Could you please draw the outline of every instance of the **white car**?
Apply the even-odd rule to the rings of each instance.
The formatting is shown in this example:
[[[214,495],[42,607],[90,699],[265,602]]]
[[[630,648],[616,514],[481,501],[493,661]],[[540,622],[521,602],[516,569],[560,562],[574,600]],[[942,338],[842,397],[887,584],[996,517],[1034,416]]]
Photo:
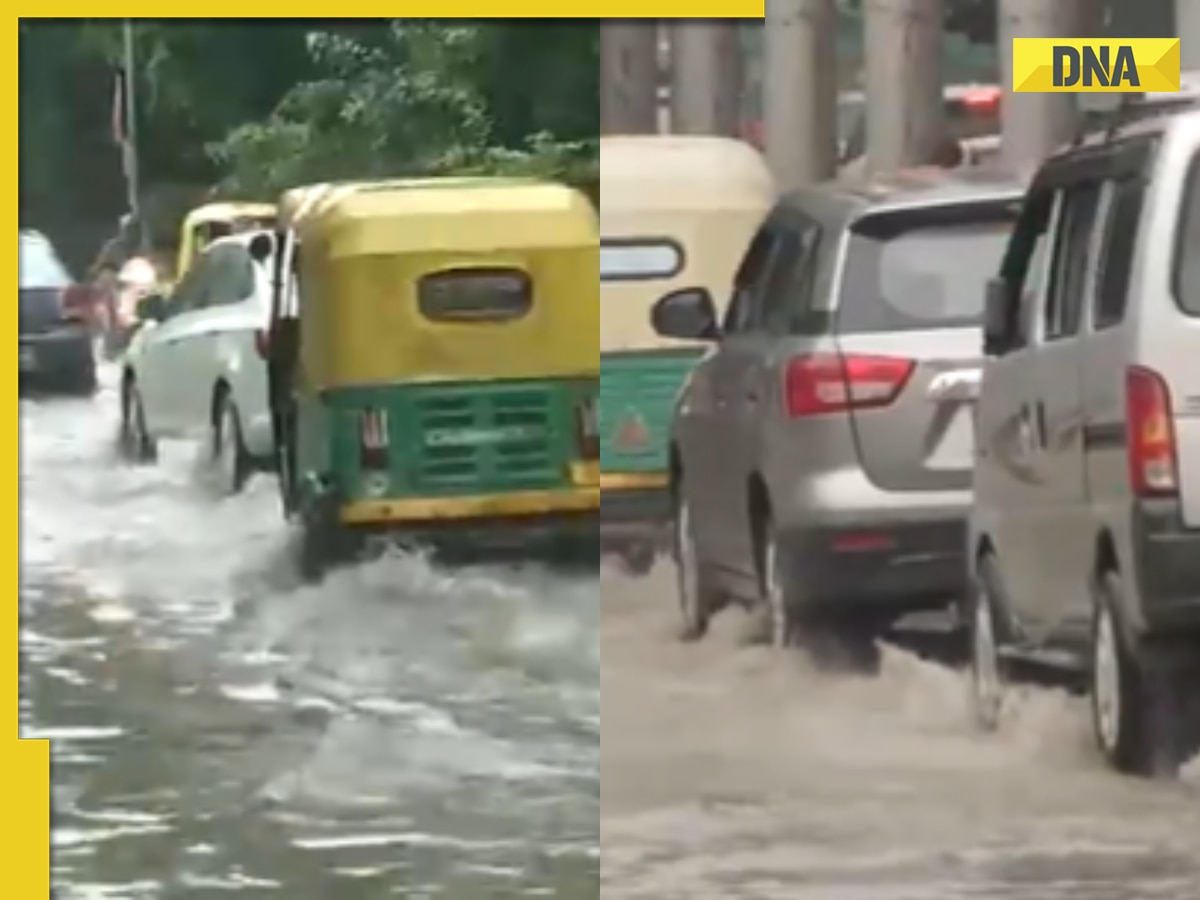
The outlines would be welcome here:
[[[168,298],[149,297],[140,304],[138,314],[141,325],[124,356],[121,386],[120,450],[129,461],[144,463],[155,461],[159,439],[204,440],[221,491],[236,494],[255,471],[270,466],[274,452],[268,398],[265,333],[269,323],[274,235],[268,231],[254,231],[218,239],[206,248]]]

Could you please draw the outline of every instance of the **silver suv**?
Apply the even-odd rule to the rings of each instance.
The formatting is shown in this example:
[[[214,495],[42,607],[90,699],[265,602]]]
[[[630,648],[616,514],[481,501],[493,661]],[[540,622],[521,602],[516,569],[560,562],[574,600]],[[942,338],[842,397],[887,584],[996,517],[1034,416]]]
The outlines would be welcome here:
[[[970,404],[982,361],[980,335],[985,284],[1000,262],[1023,192],[1020,184],[986,172],[914,171],[885,182],[828,184],[794,193],[779,202],[750,245],[738,272],[724,321],[719,323],[713,298],[705,290],[681,290],[660,300],[653,313],[655,328],[666,337],[710,341],[714,348],[691,376],[677,404],[671,448],[675,543],[685,639],[700,639],[717,610],[732,602],[765,610],[773,644],[781,647],[817,635],[855,639],[873,636],[907,613],[948,607],[965,589],[965,520],[970,503],[973,438]]]
[[[1200,697],[1200,105],[1193,96],[1123,107],[1103,129],[1047,160],[1033,182],[996,281],[989,287],[985,331],[989,357],[978,399],[978,453],[969,552],[974,586],[970,612],[976,709],[981,726],[995,729],[1002,714],[1006,677],[1029,664],[1089,687],[1097,742],[1112,767],[1142,776],[1175,770],[1196,747],[1196,704]]]

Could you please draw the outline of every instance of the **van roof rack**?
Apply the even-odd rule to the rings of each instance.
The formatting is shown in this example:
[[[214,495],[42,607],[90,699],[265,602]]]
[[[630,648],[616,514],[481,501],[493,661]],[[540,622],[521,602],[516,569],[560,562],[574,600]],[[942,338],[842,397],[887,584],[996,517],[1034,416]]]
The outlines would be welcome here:
[[[1188,71],[1181,74],[1181,88],[1180,92],[1128,93],[1120,94],[1116,107],[1105,109],[1084,111],[1072,146],[1079,146],[1090,136],[1103,131],[1105,141],[1111,141],[1121,129],[1138,122],[1178,112],[1200,109],[1200,71]]]

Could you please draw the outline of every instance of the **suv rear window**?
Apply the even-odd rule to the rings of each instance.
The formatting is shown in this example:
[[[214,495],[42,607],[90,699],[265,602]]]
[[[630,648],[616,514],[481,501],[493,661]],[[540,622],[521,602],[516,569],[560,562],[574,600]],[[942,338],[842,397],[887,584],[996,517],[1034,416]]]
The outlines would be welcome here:
[[[1017,212],[1016,202],[1011,206],[896,213],[874,216],[857,224],[851,236],[838,315],[839,330],[845,333],[889,332],[978,326],[982,320],[987,281],[998,273]]]
[[[1200,154],[1193,161],[1190,170],[1188,184],[1185,190],[1177,239],[1175,246],[1175,259],[1173,277],[1175,295],[1180,308],[1189,316],[1200,317],[1200,255],[1195,251],[1200,245]]]
[[[19,289],[43,289],[68,287],[72,282],[72,278],[56,254],[49,240],[38,234],[19,232]]]

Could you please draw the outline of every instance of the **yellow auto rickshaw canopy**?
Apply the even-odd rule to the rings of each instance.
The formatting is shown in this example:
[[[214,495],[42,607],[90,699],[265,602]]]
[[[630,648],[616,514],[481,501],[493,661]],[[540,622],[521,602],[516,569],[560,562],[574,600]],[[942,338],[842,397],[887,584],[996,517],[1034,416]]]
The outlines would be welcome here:
[[[593,337],[599,328],[598,223],[594,207],[584,194],[563,185],[532,180],[469,177],[418,179],[313,186],[293,191],[281,199],[282,220],[299,235],[300,245],[300,308],[303,366],[313,388],[412,381],[587,377],[599,374],[599,352]],[[420,304],[420,286],[428,277],[457,272],[499,269],[520,272],[530,283],[532,299],[527,313],[506,320],[452,321],[427,317]]]
[[[745,142],[723,137],[647,135],[601,137],[600,160],[603,182],[600,204],[601,258],[601,303],[600,348],[605,353],[633,352],[679,346],[679,342],[663,339],[653,332],[649,315],[653,304],[664,295],[679,288],[703,287],[709,290],[720,305],[728,299],[735,273],[748,244],[777,199],[777,189],[765,160],[757,150]]]

